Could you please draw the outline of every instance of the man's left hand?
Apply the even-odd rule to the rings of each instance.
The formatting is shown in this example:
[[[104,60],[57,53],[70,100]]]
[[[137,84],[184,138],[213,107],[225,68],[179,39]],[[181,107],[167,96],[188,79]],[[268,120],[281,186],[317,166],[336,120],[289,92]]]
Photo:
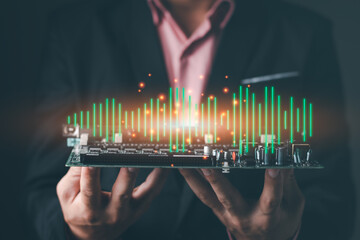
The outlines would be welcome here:
[[[293,170],[266,169],[263,191],[259,199],[255,201],[245,199],[223,174],[217,170],[211,169],[204,169],[200,170],[192,169],[180,169],[180,171],[193,191],[202,202],[213,210],[214,213],[236,239],[249,240],[257,240],[268,239],[285,240],[292,239],[295,235],[300,225],[305,201],[303,196],[296,182]]]

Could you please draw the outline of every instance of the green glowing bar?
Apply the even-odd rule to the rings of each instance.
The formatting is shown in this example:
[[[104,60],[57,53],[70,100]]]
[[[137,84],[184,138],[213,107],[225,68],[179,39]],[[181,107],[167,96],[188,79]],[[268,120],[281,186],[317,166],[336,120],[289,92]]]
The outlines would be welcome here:
[[[128,129],[128,123],[127,118],[128,120],[128,114],[127,113],[129,112],[125,111],[125,129]]]
[[[115,100],[113,97],[112,102],[112,137],[114,143],[115,140]]]
[[[191,104],[191,97],[189,94],[189,144],[191,144],[191,109],[192,111],[191,107],[192,109]]]
[[[131,111],[131,128],[133,131],[134,127],[134,111]]]
[[[229,124],[230,126],[229,121],[229,110],[227,110],[227,130],[229,130]]]
[[[217,110],[217,99],[215,96],[214,101],[214,141],[216,144],[217,140],[217,134],[216,129],[217,131],[217,125],[216,127],[217,123],[217,117],[216,119]]]
[[[87,111],[87,129],[91,128],[90,127],[89,124],[90,126],[89,121],[90,121],[89,118],[89,111]]]
[[[236,95],[237,94],[233,93],[233,146],[237,145],[236,144],[236,109],[235,107]]]
[[[176,152],[179,152],[178,145],[178,138],[179,122],[179,114],[178,110],[179,102],[179,97],[178,88],[176,88],[176,98],[175,96],[176,100]]]
[[[99,136],[102,137],[102,103],[100,103],[99,108],[100,108],[99,111],[100,116],[98,117],[100,118],[99,121],[100,126],[98,127],[100,128],[99,131],[100,131]]]
[[[259,136],[261,136],[261,103],[259,103],[258,112],[258,122],[259,128],[258,126],[259,132]]]
[[[138,109],[138,115],[137,113],[138,117],[137,123],[138,125],[138,132],[140,132],[140,120],[141,116],[139,115],[141,115],[141,111],[139,107]]]
[[[78,114],[74,113],[74,126],[77,126],[77,115]]]
[[[312,103],[310,103],[309,106],[309,136],[312,137]]]
[[[195,135],[197,138],[198,134],[198,106],[199,105],[195,104],[195,110],[196,116],[195,120],[196,118],[195,122],[196,120],[195,127]]]
[[[159,130],[160,132],[159,127],[159,100],[157,97],[157,142],[159,142]]]
[[[255,144],[255,93],[252,93],[252,145],[254,148]]]
[[[293,143],[293,97],[291,97],[290,100],[290,142]]]
[[[202,102],[201,107],[202,112],[201,117],[201,121],[202,127],[201,136],[204,136],[204,118],[203,120],[204,116],[204,105]]]
[[[108,109],[109,101],[107,97],[106,99],[106,142],[108,142],[109,134],[109,116]]]
[[[305,143],[306,139],[306,100],[304,97],[303,102],[303,140]]]
[[[248,106],[249,96],[248,98],[249,92],[247,87],[246,89],[246,147],[245,151],[247,154],[248,150],[248,125],[249,125],[248,116],[249,115],[248,112],[249,111]]]
[[[272,130],[271,139],[271,153],[274,153],[274,87],[271,87],[271,132]]]
[[[185,92],[184,88],[182,88],[182,152],[186,151],[185,150],[185,95],[184,91]]]
[[[210,99],[208,96],[208,106],[207,104],[208,108],[208,115],[207,119],[208,121],[208,125],[207,130],[209,136],[210,133],[210,117],[211,111],[210,107],[211,107]]]
[[[147,116],[147,106],[145,102],[144,105],[144,137],[148,136],[147,135],[147,128],[146,124]]]
[[[301,109],[297,108],[297,132],[301,131],[300,130],[300,110]]]
[[[268,123],[267,118],[268,118],[267,113],[268,105],[267,107],[268,95],[268,87],[265,87],[265,153],[267,154],[268,145],[267,136],[268,131],[267,130],[267,121]]]
[[[93,103],[93,135],[95,138],[96,134],[96,105],[97,104]]]
[[[286,131],[287,127],[287,112],[285,109],[284,114],[284,128]]]
[[[221,119],[220,123],[221,127],[223,124],[223,114],[220,114],[220,121]]]
[[[239,151],[241,155],[242,153],[242,135],[243,137],[242,129],[242,103],[243,99],[242,94],[242,86],[240,86],[239,89],[239,108],[240,118],[239,135]]]
[[[121,117],[122,117],[121,112],[121,105],[119,102],[118,106],[119,112],[119,135],[120,137],[122,133],[121,128],[121,120],[122,122]]]
[[[150,130],[151,128],[150,135],[150,139],[152,143],[153,141],[153,100],[151,97],[150,102]]]
[[[166,105],[167,104],[163,103],[163,137],[167,136],[166,135]]]
[[[71,123],[71,119],[69,115],[67,118],[67,123],[70,124]]]
[[[80,127],[82,130],[83,126],[83,111],[80,111]]]
[[[277,109],[278,115],[277,119],[278,121],[278,144],[280,145],[281,138],[280,133],[281,135],[281,131],[280,127],[281,129],[280,125],[281,126],[280,122],[281,118],[280,116],[281,114],[281,109],[280,111],[281,107],[280,104],[281,98],[280,100],[280,95],[278,95],[278,111]]]
[[[170,88],[169,91],[169,120],[170,120],[169,123],[169,152],[172,152],[172,88]],[[164,111],[165,113],[165,108]]]

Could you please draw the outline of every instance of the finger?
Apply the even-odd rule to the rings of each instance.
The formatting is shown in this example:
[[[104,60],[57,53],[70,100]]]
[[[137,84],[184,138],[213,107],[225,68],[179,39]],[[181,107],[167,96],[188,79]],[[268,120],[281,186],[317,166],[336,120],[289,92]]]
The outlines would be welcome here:
[[[284,180],[284,200],[287,200],[285,201],[292,204],[296,204],[300,203],[303,204],[304,202],[304,197],[297,183],[294,173],[294,169],[286,169],[288,170],[284,170],[283,174]]]
[[[121,168],[119,172],[118,176],[114,184],[113,185],[111,197],[111,205],[119,209],[127,205],[131,196],[136,180],[137,175],[139,170],[138,168]]]
[[[85,205],[92,209],[98,207],[100,204],[101,196],[100,175],[100,168],[94,167],[82,167],[81,173],[80,184],[80,193],[83,201]]]
[[[259,202],[260,209],[262,213],[268,215],[272,214],[277,211],[280,207],[283,196],[283,182],[282,171],[279,169],[266,169],[265,174],[264,186]]]
[[[212,169],[202,169],[205,179],[209,182],[217,197],[220,202],[227,210],[232,211],[242,212],[246,210],[248,206],[245,200],[239,192],[222,173],[216,170]]]
[[[222,206],[213,190],[209,184],[199,172],[195,169],[179,169],[180,172],[185,179],[188,184],[197,197],[206,205],[215,211],[221,211],[223,210],[223,206]]]
[[[144,182],[133,191],[132,196],[135,200],[142,201],[150,201],[157,195],[158,195],[162,188],[167,178],[168,172],[169,174],[169,169],[157,168],[155,168],[148,176]]]
[[[71,167],[66,174],[59,182],[57,185],[57,193],[59,200],[61,204],[70,202],[71,203],[75,198],[78,194],[80,190],[80,185],[81,167]]]

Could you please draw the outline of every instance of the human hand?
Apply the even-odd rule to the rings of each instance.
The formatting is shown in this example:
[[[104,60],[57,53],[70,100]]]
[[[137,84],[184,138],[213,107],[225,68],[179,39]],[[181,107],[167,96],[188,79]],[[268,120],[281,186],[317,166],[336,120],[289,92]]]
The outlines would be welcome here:
[[[141,214],[147,209],[154,198],[160,191],[166,179],[168,171],[158,168],[153,170],[149,175],[144,183],[134,189],[135,181],[139,170],[135,168],[121,168],[111,192],[101,191],[100,180],[100,168],[86,167],[71,167],[65,176],[59,182],[57,186],[57,193],[65,220],[68,225],[73,236],[78,239],[116,239],[132,224],[136,221]]]
[[[249,240],[263,240],[268,239],[285,240],[292,239],[300,226],[305,200],[297,184],[292,170],[267,169],[265,173],[265,180],[263,190],[259,200],[253,201],[244,198],[240,193],[221,172],[213,169],[204,169],[200,170],[190,169],[181,169],[180,171],[193,191],[203,203],[212,209],[214,213],[236,239]]]

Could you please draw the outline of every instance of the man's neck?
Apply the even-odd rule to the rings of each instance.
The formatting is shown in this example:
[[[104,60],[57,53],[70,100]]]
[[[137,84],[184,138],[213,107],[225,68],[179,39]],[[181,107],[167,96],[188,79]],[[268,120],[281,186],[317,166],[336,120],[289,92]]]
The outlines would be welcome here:
[[[191,35],[196,29],[204,20],[208,11],[216,0],[160,0],[163,4],[170,12],[175,20],[183,31],[187,37],[190,37]]]

